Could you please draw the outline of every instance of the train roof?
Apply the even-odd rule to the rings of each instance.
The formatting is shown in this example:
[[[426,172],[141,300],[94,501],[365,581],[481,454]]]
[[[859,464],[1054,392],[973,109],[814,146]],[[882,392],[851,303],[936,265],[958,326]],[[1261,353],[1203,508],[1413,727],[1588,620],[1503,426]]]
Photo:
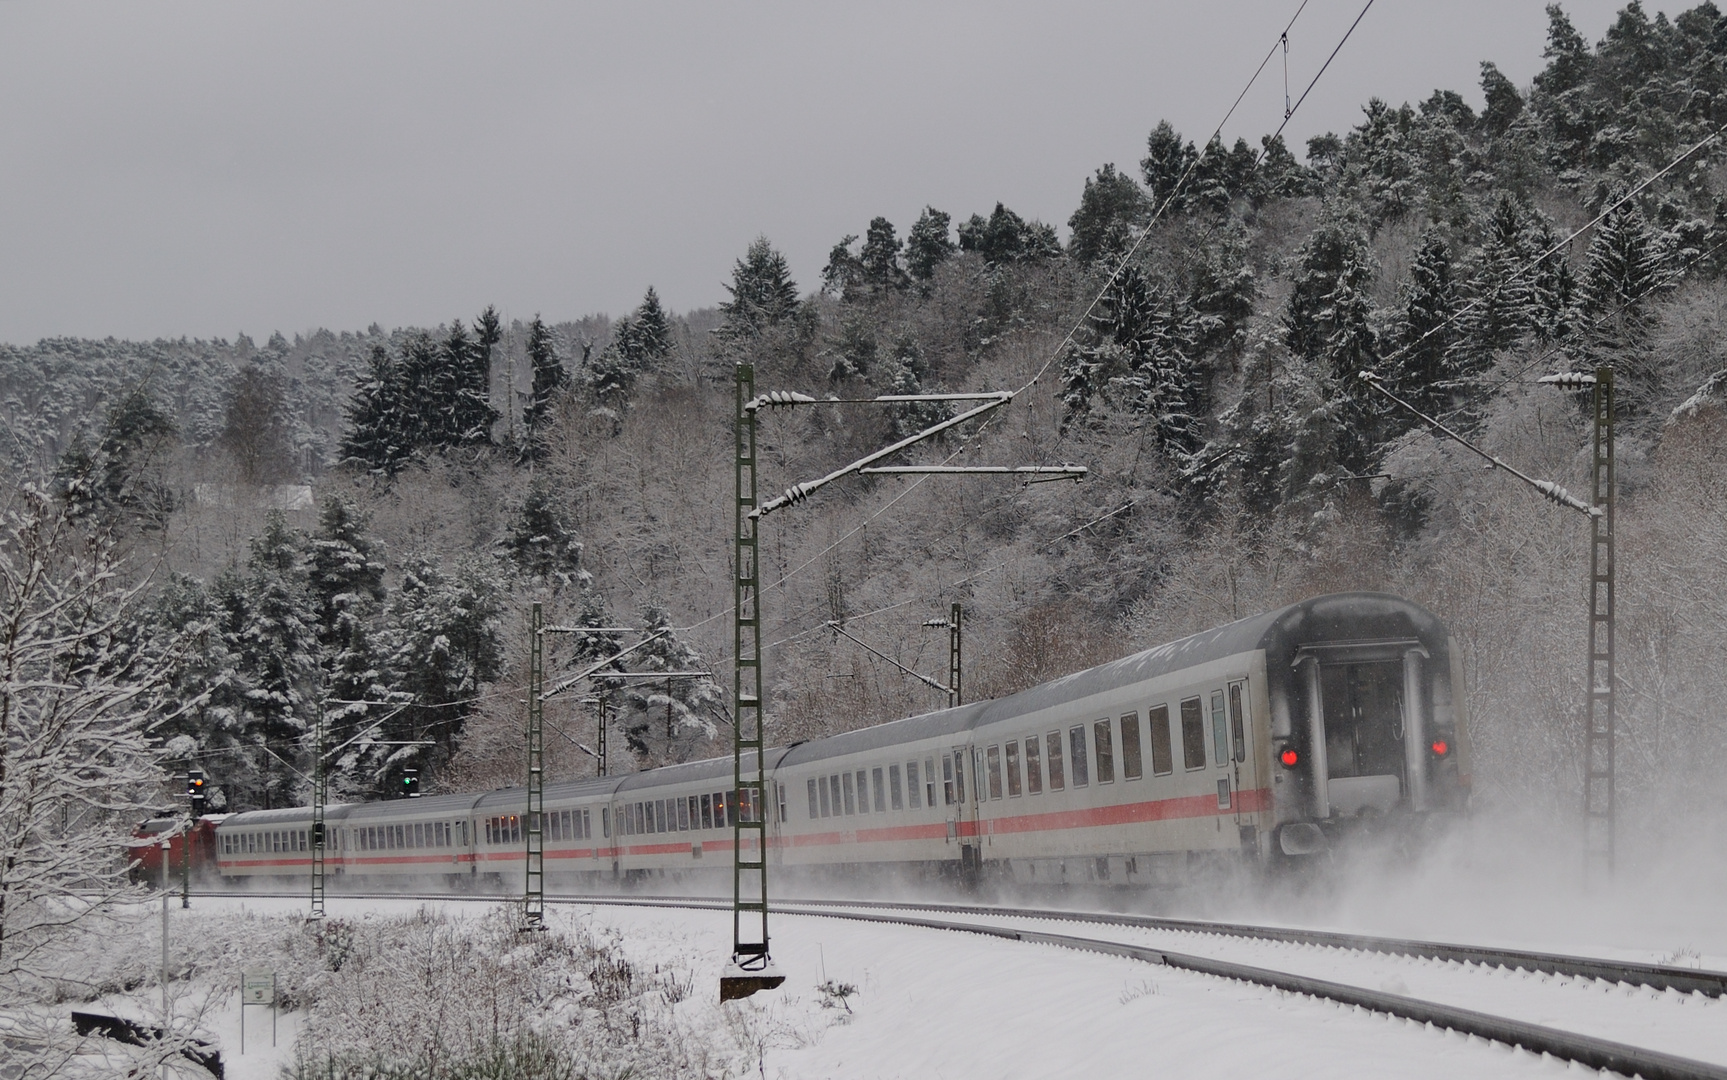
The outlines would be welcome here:
[[[1419,606],[1391,594],[1355,592],[1319,596],[1221,626],[1034,686],[1014,695],[906,718],[795,746],[783,757],[782,764],[795,764],[950,735],[1008,721],[1074,700],[1084,699],[1226,657],[1265,650],[1268,665],[1291,663],[1300,646],[1370,639],[1418,639],[1436,656],[1446,651],[1446,633],[1437,618]]]

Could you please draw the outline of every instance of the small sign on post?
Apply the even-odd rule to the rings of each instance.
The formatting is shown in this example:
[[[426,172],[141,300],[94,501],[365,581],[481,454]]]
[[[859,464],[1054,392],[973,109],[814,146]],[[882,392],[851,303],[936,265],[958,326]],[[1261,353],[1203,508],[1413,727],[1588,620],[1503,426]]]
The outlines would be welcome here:
[[[240,1027],[240,1049],[242,1056],[245,1051],[245,1008],[249,1006],[269,1006],[272,1014],[272,1047],[276,1046],[276,975],[271,971],[242,972],[242,993]]]

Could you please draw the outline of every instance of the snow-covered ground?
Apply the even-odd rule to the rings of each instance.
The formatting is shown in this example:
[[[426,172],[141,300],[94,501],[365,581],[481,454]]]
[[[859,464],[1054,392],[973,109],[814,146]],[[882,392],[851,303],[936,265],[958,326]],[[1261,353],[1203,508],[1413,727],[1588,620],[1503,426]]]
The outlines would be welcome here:
[[[730,943],[730,915],[719,912],[554,904],[548,917],[571,932],[615,929],[637,970],[662,969],[688,981],[692,993],[672,1008],[686,1038],[709,1041],[714,1074],[778,1077],[1004,1077],[1186,1075],[1479,1077],[1555,1075],[1568,1067],[1537,1056],[1361,1010],[1129,960],[926,929],[886,927],[789,914],[775,918],[773,955],[788,979],[781,989],[722,1007],[715,1001],[720,967]],[[1374,986],[1654,1045],[1678,1053],[1727,1061],[1727,1004],[1553,980],[1276,944],[1066,924],[1045,927],[1082,936],[1117,937]],[[203,1019],[234,1080],[273,1079],[290,1063],[300,1015],[282,1014],[276,1048],[268,1047],[268,1010],[247,1009],[247,1054],[238,1054],[237,970]],[[305,908],[296,900],[200,897],[189,914],[174,909],[175,934],[196,934],[205,919],[233,926],[232,916],[244,910],[272,933]],[[426,909],[422,901],[331,898],[330,917],[349,921],[414,915]],[[108,998],[115,1010],[148,1017],[158,999],[146,988]],[[453,901],[433,906],[461,923],[476,923],[488,908],[484,903]],[[817,988],[825,984],[857,987],[844,1004]]]

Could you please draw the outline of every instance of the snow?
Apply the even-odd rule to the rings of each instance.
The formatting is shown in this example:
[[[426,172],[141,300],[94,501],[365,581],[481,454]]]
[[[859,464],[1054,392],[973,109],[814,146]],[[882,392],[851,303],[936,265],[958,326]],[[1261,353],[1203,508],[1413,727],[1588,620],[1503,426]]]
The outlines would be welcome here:
[[[1119,958],[929,929],[881,926],[787,913],[774,917],[773,956],[788,982],[742,1003],[717,1005],[717,980],[730,943],[730,913],[552,903],[547,916],[559,928],[616,928],[635,966],[686,972],[694,991],[674,1009],[689,1038],[709,1040],[734,1071],[769,1077],[1011,1077],[1167,1075],[1482,1077],[1554,1075],[1568,1066],[1503,1046],[1332,1003]],[[1114,937],[1346,981],[1623,1038],[1698,1057],[1727,1061],[1727,1005],[1698,998],[1292,945],[1050,922],[1044,928],[1076,936]],[[233,1080],[275,1079],[290,1062],[300,1015],[284,1011],[276,1048],[268,1047],[268,1009],[248,1008],[246,1055],[239,1055],[237,970],[203,1017]],[[174,908],[175,936],[196,932],[200,919],[299,915],[303,900],[200,896],[189,913]],[[345,919],[412,915],[427,906],[421,901],[329,898],[329,915]],[[153,987],[103,1001],[140,1018],[155,1015]],[[454,900],[433,905],[460,919],[478,919],[488,903]],[[853,983],[848,1009],[817,989],[823,983]],[[138,931],[146,953],[154,944],[145,920]],[[957,915],[955,921],[1027,921]]]

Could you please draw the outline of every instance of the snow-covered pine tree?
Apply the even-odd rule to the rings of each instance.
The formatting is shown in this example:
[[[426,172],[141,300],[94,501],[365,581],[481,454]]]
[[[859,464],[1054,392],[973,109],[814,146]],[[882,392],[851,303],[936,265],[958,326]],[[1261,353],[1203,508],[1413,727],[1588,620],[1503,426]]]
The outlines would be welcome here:
[[[385,476],[394,475],[409,456],[412,439],[406,429],[407,415],[401,366],[383,343],[372,345],[366,373],[359,382],[346,410],[347,426],[340,448],[341,465]]]
[[[463,333],[459,342],[454,331],[445,346],[455,364],[458,387],[454,404],[452,428],[456,445],[490,444],[492,431],[500,415],[491,403],[491,377],[495,348],[502,338],[501,322],[494,307],[488,306],[476,321],[472,339]]]
[[[334,649],[349,638],[349,625],[369,619],[369,608],[386,597],[383,579],[385,565],[375,542],[366,534],[367,518],[351,503],[338,494],[327,494],[320,507],[319,530],[307,539],[308,583],[317,606],[319,636],[326,650]]]
[[[1451,365],[1456,328],[1447,324],[1458,304],[1449,249],[1439,231],[1430,228],[1422,235],[1402,295],[1401,353],[1397,371],[1391,373],[1401,394],[1414,405],[1431,416],[1446,411],[1452,403],[1448,387],[1456,380]],[[1407,416],[1398,419],[1394,428],[1407,429],[1418,422]]]
[[[405,453],[410,454],[445,445],[449,419],[454,407],[453,399],[456,385],[438,345],[427,333],[420,331],[409,335],[402,344],[399,364],[401,393],[397,399],[396,428],[400,435]]]
[[[905,287],[910,281],[900,262],[901,245],[893,225],[886,217],[876,216],[867,228],[859,258],[859,265],[864,285],[875,295],[896,291]]]
[[[1131,244],[1134,230],[1149,212],[1146,194],[1132,177],[1118,172],[1113,164],[1106,164],[1085,181],[1079,205],[1068,221],[1071,231],[1069,253],[1077,261],[1087,264],[1118,258]]]
[[[911,277],[919,281],[928,281],[939,265],[954,254],[958,247],[950,237],[951,217],[944,212],[926,206],[908,235],[906,250],[906,268]]]
[[[263,532],[252,540],[247,572],[238,593],[227,598],[239,608],[228,612],[231,645],[246,679],[239,733],[242,742],[256,749],[260,777],[258,787],[244,794],[252,808],[291,805],[307,793],[298,789],[293,768],[305,773],[305,738],[317,706],[321,662],[316,604],[309,587],[303,539],[289,528],[281,512],[271,512]]]
[[[535,480],[530,486],[522,505],[507,529],[502,545],[506,554],[522,574],[535,578],[556,590],[575,584],[586,585],[592,578],[579,568],[583,546],[564,522],[559,503],[549,484]]]
[[[639,767],[648,768],[690,760],[710,752],[724,696],[720,686],[711,676],[673,678],[660,682],[633,680],[614,693],[613,710],[630,750],[637,756]],[[651,604],[642,610],[643,628],[648,635],[663,634],[630,655],[628,663],[630,671],[705,671],[707,666],[700,654],[677,634],[665,609]]]
[[[532,372],[531,394],[523,412],[523,458],[538,460],[545,454],[544,429],[549,423],[558,398],[570,385],[569,373],[556,353],[552,335],[537,312],[529,327],[527,350]]]
[[[447,760],[482,688],[498,679],[504,661],[498,623],[502,608],[503,587],[490,560],[464,559],[449,573],[424,556],[412,559],[403,569],[400,584],[387,605],[387,629],[377,647],[387,655],[388,686],[411,695],[413,704],[390,718],[378,732],[377,741],[431,742],[435,745],[393,747],[381,755],[370,777],[383,790],[389,790],[400,777],[400,770],[411,765],[428,770]]]
[[[1178,186],[1199,155],[1191,142],[1185,141],[1167,120],[1161,120],[1148,136],[1146,155],[1140,163],[1143,178],[1154,208],[1163,208],[1176,194]],[[1169,212],[1184,211],[1189,205],[1188,194],[1190,189],[1183,189],[1181,198],[1169,206]]]
[[[718,305],[725,320],[721,328],[721,335],[732,338],[748,337],[788,320],[796,309],[798,301],[797,289],[784,256],[774,250],[764,235],[751,243],[744,257],[736,262],[731,283],[725,286],[732,299]]]
[[[645,364],[668,356],[672,349],[672,327],[654,288],[649,286],[643,299],[636,309],[632,319],[635,331],[632,344],[636,352],[638,361]]]
[[[81,432],[55,467],[55,489],[69,512],[76,516],[91,514],[111,525],[123,515],[146,527],[160,526],[174,507],[174,495],[159,473],[160,461],[178,436],[178,427],[147,387],[139,386],[107,408],[93,450]]]
[[[1371,322],[1372,308],[1368,291],[1375,273],[1360,221],[1349,208],[1331,206],[1319,228],[1300,246],[1283,319],[1286,344],[1298,357],[1323,367],[1340,396],[1333,405],[1330,422],[1336,427],[1328,443],[1338,451],[1337,463],[1357,473],[1379,449],[1384,409],[1357,377],[1360,370],[1372,366],[1377,354],[1377,343]]]

